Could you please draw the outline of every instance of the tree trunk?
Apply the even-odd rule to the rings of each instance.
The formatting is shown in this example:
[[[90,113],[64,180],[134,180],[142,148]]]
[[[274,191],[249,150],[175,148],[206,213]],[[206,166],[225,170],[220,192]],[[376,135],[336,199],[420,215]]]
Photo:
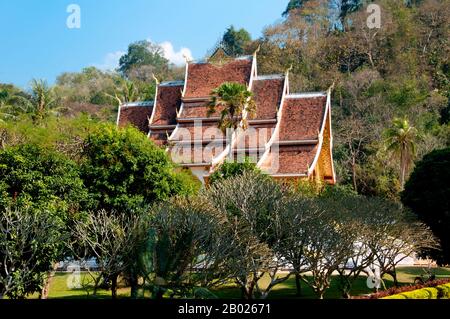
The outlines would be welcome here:
[[[389,272],[390,276],[393,278],[394,286],[397,287],[399,286],[398,280],[395,268],[394,270]]]
[[[296,291],[296,296],[298,297],[302,296],[301,279],[300,275],[297,272],[295,275]]]
[[[401,168],[400,166],[401,171],[400,178],[401,190],[404,190],[405,179],[406,175],[406,165],[407,167],[406,158],[406,153],[405,155],[406,150],[404,149],[402,149],[400,156],[400,162]]]
[[[94,286],[93,295],[95,296],[97,295],[98,287],[100,283],[101,279],[102,281],[102,276],[100,275],[98,276],[94,279]]]
[[[249,284],[248,282],[245,288],[245,294],[244,298],[247,300],[252,300],[253,298],[253,294],[255,286],[255,282],[252,280]]]
[[[131,299],[137,299],[138,295],[138,277],[136,273],[134,272],[133,271],[130,275],[131,296]]]
[[[40,295],[40,299],[48,299],[49,292],[51,283],[52,283],[57,267],[58,264],[56,263],[52,265],[52,270],[47,273],[47,278],[46,278],[42,289]]]
[[[155,299],[160,300],[164,299],[163,298],[164,293],[162,289],[160,287],[156,288],[158,289],[155,295]]]
[[[112,299],[117,299],[117,285],[118,275],[114,275],[112,276],[111,277],[111,287]]]
[[[352,180],[355,193],[356,192],[358,191],[357,187],[356,174],[356,160],[354,156],[352,159]]]

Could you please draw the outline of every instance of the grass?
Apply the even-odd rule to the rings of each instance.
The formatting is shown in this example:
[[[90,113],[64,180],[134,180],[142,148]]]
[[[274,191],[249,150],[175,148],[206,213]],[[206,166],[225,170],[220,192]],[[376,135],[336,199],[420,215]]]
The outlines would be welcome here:
[[[87,284],[86,289],[70,289],[67,284],[70,274],[66,273],[57,273],[51,282],[49,296],[50,299],[111,299],[111,293],[109,290],[99,289],[96,296],[93,296],[93,292],[92,285],[88,285],[91,279],[87,273],[81,273],[81,282]],[[293,276],[291,278],[276,286],[269,295],[269,299],[289,299],[300,298],[296,296],[295,280]],[[414,278],[424,273],[421,267],[402,267],[397,270],[398,280],[401,285],[408,285],[414,283]],[[229,284],[211,291],[221,299],[237,299],[241,297],[240,289],[234,285]],[[366,277],[360,277],[355,282],[350,295],[355,295],[371,294],[375,290],[367,288],[366,281]],[[342,298],[338,287],[339,283],[337,277],[333,277],[330,287],[325,294],[325,298],[332,298],[330,299]],[[450,278],[450,268],[434,268],[432,272],[436,274],[437,279]],[[301,299],[307,299],[316,298],[316,296],[310,287],[302,283],[302,295]],[[119,284],[118,294],[118,298],[129,298],[130,294],[130,288]],[[393,281],[391,277],[385,276],[384,281],[388,288],[393,286]],[[268,283],[268,278],[263,278],[261,284],[263,286]],[[29,298],[38,298],[37,293]]]

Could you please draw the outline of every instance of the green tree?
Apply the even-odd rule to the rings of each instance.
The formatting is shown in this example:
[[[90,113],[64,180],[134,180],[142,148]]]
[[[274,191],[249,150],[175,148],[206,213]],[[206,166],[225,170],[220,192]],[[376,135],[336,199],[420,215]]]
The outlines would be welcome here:
[[[131,43],[128,48],[128,52],[120,58],[119,63],[119,67],[118,69],[121,74],[127,77],[131,71],[135,68],[147,65],[154,67],[154,73],[157,74],[166,73],[168,69],[168,60],[165,58],[161,47],[150,42],[145,40]]]
[[[404,189],[405,180],[416,154],[416,142],[418,135],[417,129],[410,125],[407,119],[395,118],[392,123],[392,127],[385,131],[386,149],[400,159],[400,180],[401,188]]]
[[[227,219],[227,223],[223,225],[225,235],[221,241],[227,244],[223,250],[225,263],[224,269],[241,289],[243,298],[252,299],[256,297],[265,298],[276,285],[289,278],[285,276],[279,276],[279,271],[285,262],[275,249],[278,239],[275,235],[275,224],[280,221],[276,217],[282,202],[283,195],[280,185],[267,175],[260,174],[253,172],[244,172],[243,174],[224,180],[220,183],[212,184],[204,193],[216,209],[223,213]],[[270,280],[269,284],[262,286],[260,280],[266,275]]]
[[[112,72],[105,72],[93,67],[88,67],[77,73],[73,73],[65,72],[58,76],[56,81],[55,92],[58,97],[60,97],[62,103],[69,108],[76,103],[81,103],[85,104],[90,103],[96,105],[106,105],[110,103],[110,101],[106,94],[113,94],[116,82],[120,80],[120,76],[116,73]]]
[[[139,100],[140,100],[140,93],[138,90],[137,86],[131,81],[129,81],[125,79],[120,79],[120,80],[114,91],[114,95],[110,94],[106,94],[108,96],[114,100],[117,104],[118,105],[122,105],[128,103],[135,102]]]
[[[105,124],[87,136],[84,144],[83,157],[81,167],[82,177],[89,191],[96,202],[96,208],[101,209],[123,211],[130,211],[159,200],[165,199],[175,194],[187,194],[194,188],[188,183],[187,178],[181,178],[175,170],[175,166],[164,151],[156,146],[142,133],[131,127],[120,129],[111,124]]]
[[[0,151],[0,187],[2,194],[2,203],[3,209],[8,206],[20,208],[26,208],[45,209],[54,212],[68,220],[64,213],[75,213],[82,209],[87,209],[90,205],[90,201],[82,180],[79,175],[79,169],[76,163],[68,159],[64,156],[55,152],[36,145],[28,144],[25,144]]]
[[[432,249],[424,251],[425,255],[429,255],[441,265],[450,265],[450,187],[448,183],[450,176],[450,148],[445,149],[434,151],[428,154],[418,163],[406,185],[401,197],[404,204],[412,209],[424,223],[430,227],[436,237],[440,240],[441,246],[441,250]]]
[[[251,36],[248,31],[242,28],[238,30],[235,29],[234,26],[230,26],[226,31],[223,36],[222,41],[224,48],[227,53],[232,56],[239,56],[244,54],[246,46],[252,41]]]
[[[204,196],[195,196],[193,197],[175,197],[166,202],[160,203],[152,207],[150,217],[147,243],[140,258],[141,266],[141,272],[146,281],[152,288],[152,297],[157,299],[162,298],[164,294],[173,297],[189,298],[194,297],[199,298],[201,292],[226,282],[226,273],[222,272],[223,262],[223,252],[226,248],[221,235],[225,218]],[[205,267],[200,271],[193,273],[192,270],[198,267]]]
[[[46,274],[51,270],[54,263],[61,259],[64,249],[64,245],[68,238],[68,234],[65,223],[51,212],[44,210],[25,209],[17,210],[3,207],[0,211],[0,300],[4,296],[15,299],[23,299],[28,295],[36,292],[40,292],[46,279]]]
[[[216,113],[219,108],[220,110],[220,118],[218,127],[225,133],[228,128],[237,129],[242,121],[243,130],[247,128],[246,117],[253,117],[256,113],[256,104],[253,98],[253,93],[248,90],[245,85],[233,82],[226,82],[211,92],[212,97],[208,105],[208,116],[211,116]]]
[[[57,100],[52,87],[49,86],[45,80],[41,80],[33,79],[31,83],[31,99],[28,107],[34,120],[40,120],[46,117],[49,113],[57,114],[60,109],[57,104]]]
[[[117,298],[117,284],[119,275],[128,270],[136,261],[137,253],[142,247],[146,240],[146,225],[143,221],[144,216],[136,214],[132,215],[119,211],[112,212],[101,210],[94,214],[90,214],[84,219],[79,219],[75,221],[72,231],[76,241],[76,245],[73,250],[76,256],[81,250],[81,258],[95,257],[101,271],[101,276],[98,278],[108,278],[111,282],[111,292],[113,300]]]
[[[259,168],[257,168],[256,164],[250,161],[249,157],[246,157],[244,162],[240,163],[232,161],[227,161],[220,165],[216,171],[210,175],[209,179],[209,183],[212,184],[222,181],[222,180],[241,175],[245,172],[260,172]]]
[[[0,84],[0,121],[4,122],[10,120],[15,120],[22,114],[27,113],[31,113],[31,109],[29,101],[31,97],[24,92],[17,88],[12,85],[8,85]]]

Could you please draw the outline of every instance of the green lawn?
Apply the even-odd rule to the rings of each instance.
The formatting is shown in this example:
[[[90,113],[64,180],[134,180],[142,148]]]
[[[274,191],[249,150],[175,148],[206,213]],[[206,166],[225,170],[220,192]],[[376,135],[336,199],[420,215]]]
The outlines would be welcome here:
[[[96,296],[92,296],[92,287],[88,287],[89,297],[85,289],[69,289],[67,283],[69,276],[67,273],[57,273],[51,284],[49,298],[79,299],[84,298],[96,298],[101,299],[110,298],[111,294],[109,290],[99,289]],[[269,296],[269,299],[281,299],[296,298],[295,280],[292,276],[291,278],[275,287]],[[398,279],[401,284],[405,285],[413,283],[415,277],[424,273],[421,267],[404,267],[398,269]],[[240,291],[235,285],[228,285],[212,291],[220,298],[240,298]],[[355,283],[351,294],[356,295],[367,294],[374,291],[366,287],[366,277],[361,277]],[[341,298],[338,288],[338,279],[334,277],[330,288],[325,295],[325,298]],[[436,268],[432,270],[436,275],[438,279],[443,278],[450,278],[450,268]],[[306,299],[315,298],[313,291],[304,284],[302,286],[303,296],[301,297]],[[120,286],[118,293],[118,298],[128,298],[131,290],[127,287]],[[387,287],[392,287],[393,283],[391,277],[385,277],[384,280]],[[89,276],[83,272],[82,277],[82,281],[89,282]],[[30,297],[37,298],[37,294]],[[263,281],[267,281],[267,278],[263,278]]]

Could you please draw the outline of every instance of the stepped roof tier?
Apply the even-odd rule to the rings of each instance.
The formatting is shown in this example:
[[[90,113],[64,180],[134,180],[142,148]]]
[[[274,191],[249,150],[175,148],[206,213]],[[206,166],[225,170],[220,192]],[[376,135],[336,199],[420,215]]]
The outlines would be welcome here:
[[[190,168],[197,177],[203,181],[222,163],[228,159],[237,160],[249,157],[263,170],[275,178],[292,180],[307,179],[334,184],[336,180],[334,169],[332,151],[331,104],[331,88],[325,92],[300,93],[292,94],[289,90],[289,71],[281,75],[267,75],[261,76],[257,74],[257,55],[235,58],[225,57],[222,52],[219,59],[214,59],[214,54],[207,62],[197,62],[187,61],[185,80],[181,81],[158,83],[155,101],[120,105],[117,123],[120,126],[132,124],[145,133],[158,145],[166,148],[173,160],[182,166]],[[225,82],[237,82],[245,85],[252,92],[256,105],[256,116],[246,119],[249,127],[245,130],[240,128],[234,132],[229,132],[225,135],[218,128],[220,109],[214,114],[208,116],[208,103],[211,97],[211,91]]]

